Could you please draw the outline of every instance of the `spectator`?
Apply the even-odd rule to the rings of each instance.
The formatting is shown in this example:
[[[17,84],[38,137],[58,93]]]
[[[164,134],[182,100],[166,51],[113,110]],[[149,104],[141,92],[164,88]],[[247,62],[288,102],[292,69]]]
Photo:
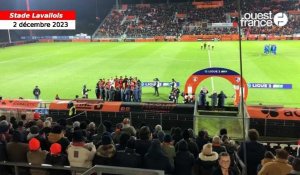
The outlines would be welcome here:
[[[137,139],[135,142],[135,146],[136,152],[142,156],[143,157],[147,152],[151,144],[152,136],[150,130],[148,126],[145,126],[141,127],[141,128],[139,132],[139,138],[141,139]]]
[[[123,124],[121,123],[120,123],[116,124],[116,126],[115,131],[111,134],[112,136],[113,141],[116,145],[117,144],[120,142],[120,139],[122,131],[121,131],[123,127]]]
[[[212,151],[212,144],[210,143],[204,145],[202,150],[200,154],[199,155],[198,160],[197,158],[195,168],[196,172],[194,172],[198,175],[211,175],[213,171],[213,169],[217,164],[218,157],[218,153]]]
[[[275,160],[275,157],[272,152],[268,151],[266,151],[264,155],[264,159],[261,160],[261,163],[258,167],[258,173],[260,171],[263,166],[267,163],[272,162]]]
[[[97,147],[99,147],[101,144],[102,137],[103,133],[107,132],[106,131],[106,127],[101,123],[98,127],[97,130],[97,134],[95,134],[92,138],[93,140],[93,144]]]
[[[292,165],[293,169],[292,170],[288,175],[300,175],[300,158],[295,158],[293,161]]]
[[[167,133],[164,137],[164,140],[161,146],[162,148],[162,150],[167,157],[168,157],[170,162],[173,167],[174,165],[174,159],[176,155],[175,148],[172,143],[172,137],[168,134]]]
[[[35,138],[39,140],[40,144],[42,150],[47,150],[47,143],[45,139],[45,137],[44,139],[41,135],[40,137],[40,132],[38,126],[31,126],[30,128],[30,132],[27,136],[27,141],[32,140],[30,139]]]
[[[68,157],[64,154],[62,154],[62,148],[60,144],[58,143],[53,143],[50,148],[50,153],[47,154],[46,158],[45,163],[48,164],[55,166],[68,166],[69,164]],[[70,175],[70,173],[69,171],[61,170],[51,170],[53,169],[49,170],[50,175]]]
[[[199,149],[199,151],[201,151],[203,147],[203,145],[207,144],[209,141],[209,139],[206,132],[202,130],[201,129],[198,133],[198,135],[196,139],[196,142]]]
[[[292,166],[288,164],[287,159],[289,155],[288,152],[282,149],[277,149],[276,152],[276,157],[274,161],[270,162],[267,163],[263,165],[261,169],[258,173],[258,175],[266,175],[270,174],[275,175],[285,175],[291,172],[293,168],[292,167]]]
[[[41,150],[40,143],[39,139],[33,138],[29,141],[29,152],[27,152],[27,157],[28,163],[31,163],[31,165],[40,165],[45,163],[46,156],[48,153],[47,151],[43,150]],[[48,172],[45,170],[37,169],[33,169],[33,167],[30,171],[31,175],[48,175]]]
[[[187,142],[184,140],[182,140],[178,142],[178,150],[176,154],[176,156],[174,160],[175,168],[175,172],[174,170],[175,175],[192,175],[192,168],[194,164],[194,155],[189,151]]]
[[[135,142],[135,140],[132,136],[128,141],[125,150],[121,150],[116,153],[116,161],[118,166],[124,167],[141,168],[142,166],[142,156],[141,158],[140,154],[136,153],[134,148]]]
[[[96,165],[107,165],[111,166],[114,165],[115,161],[114,163],[115,160],[114,160],[116,152],[116,149],[112,141],[111,137],[107,135],[103,135],[102,137],[102,141],[101,144],[103,144],[99,146],[96,152],[96,154],[93,160],[93,164]]]
[[[120,141],[117,145],[116,143],[116,149],[117,151],[121,150],[125,150],[127,143],[127,141],[131,138],[129,137],[131,136],[126,133],[122,133],[120,137]]]
[[[128,118],[124,118],[123,121],[123,125],[122,132],[126,132],[127,133],[131,136],[135,136],[136,135],[136,131],[134,127],[130,125],[130,119]]]
[[[215,136],[215,138],[214,136],[212,141],[213,151],[217,152],[219,154],[222,152],[227,152],[226,148],[220,144],[222,144],[222,142],[219,136]]]
[[[241,159],[247,166],[247,174],[250,175],[256,175],[257,173],[257,168],[263,158],[264,158],[265,148],[262,144],[258,142],[259,134],[257,130],[255,129],[250,129],[248,132],[248,134],[249,140],[245,142],[242,142],[239,148],[238,153],[238,154]],[[244,151],[246,155],[246,157],[244,157],[244,156]]]
[[[67,148],[70,144],[69,140],[65,137],[64,138],[64,134],[61,126],[59,125],[54,125],[49,134],[47,138],[47,142],[48,142],[47,146],[47,150],[49,150],[51,144],[52,145],[54,143],[59,143],[61,145],[62,149],[62,153],[65,154],[66,154],[66,152]]]
[[[238,175],[238,173],[233,169],[235,168],[230,167],[231,163],[230,155],[228,153],[224,152],[220,153],[219,156],[218,167],[213,171],[213,175]]]
[[[144,159],[144,168],[148,169],[161,170],[165,171],[166,174],[172,172],[173,168],[167,156],[165,156],[161,148],[160,141],[156,139],[155,138],[152,142],[150,147],[147,153],[145,154]]]
[[[91,168],[92,166],[92,162],[94,158],[96,151],[95,145],[92,143],[85,143],[83,135],[81,131],[75,131],[73,135],[73,139],[68,148],[67,149],[68,160],[69,160],[71,166],[76,167]]]
[[[195,158],[197,158],[199,153],[199,149],[196,143],[190,138],[190,134],[188,130],[186,130],[188,129],[184,130],[182,135],[183,137],[182,141],[183,140],[185,140],[187,142],[189,151],[193,154]],[[179,146],[177,142],[175,146],[176,152],[178,152],[178,146]]]

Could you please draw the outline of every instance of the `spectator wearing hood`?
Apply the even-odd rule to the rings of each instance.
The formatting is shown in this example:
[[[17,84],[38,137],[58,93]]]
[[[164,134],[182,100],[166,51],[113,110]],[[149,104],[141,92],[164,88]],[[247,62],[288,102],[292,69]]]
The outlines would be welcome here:
[[[118,166],[124,167],[141,168],[142,166],[142,158],[140,154],[136,153],[134,148],[135,142],[135,141],[134,137],[132,137],[127,141],[127,145],[125,149],[126,150],[123,150],[117,151],[116,155],[116,159],[115,159]]]
[[[185,140],[187,142],[189,151],[193,154],[195,158],[197,157],[199,153],[199,149],[197,145],[193,140],[194,139],[190,138],[190,134],[188,130],[187,129],[182,132],[183,139],[180,140]],[[175,146],[176,152],[178,151],[178,142]]]
[[[115,164],[114,160],[116,152],[116,149],[114,145],[110,136],[108,135],[104,135],[103,137],[102,135],[102,140],[101,144],[103,144],[99,146],[96,152],[96,154],[93,160],[93,164],[96,165],[109,165],[111,166]]]
[[[168,134],[164,136],[164,139],[161,145],[162,149],[162,150],[164,153],[168,158],[172,166],[174,166],[174,157],[176,156],[175,147],[173,145],[172,139],[171,135]]]
[[[145,154],[144,159],[144,168],[148,169],[161,170],[165,171],[165,174],[172,173],[173,169],[173,168],[168,158],[163,152],[161,148],[161,144],[159,140],[158,139],[154,139],[152,142],[150,147],[147,153]]]
[[[194,164],[194,155],[189,151],[187,142],[184,140],[182,140],[178,142],[178,150],[176,154],[176,156],[174,160],[175,168],[175,175],[192,175],[192,168]]]

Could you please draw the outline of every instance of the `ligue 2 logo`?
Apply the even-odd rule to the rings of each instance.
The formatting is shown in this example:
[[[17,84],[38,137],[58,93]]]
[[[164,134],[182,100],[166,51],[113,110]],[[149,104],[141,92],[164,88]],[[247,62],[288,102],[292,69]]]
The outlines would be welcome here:
[[[281,12],[280,12],[276,14],[275,14],[273,19],[275,24],[276,25],[280,27],[285,26],[287,24],[288,20],[288,18],[286,14]]]

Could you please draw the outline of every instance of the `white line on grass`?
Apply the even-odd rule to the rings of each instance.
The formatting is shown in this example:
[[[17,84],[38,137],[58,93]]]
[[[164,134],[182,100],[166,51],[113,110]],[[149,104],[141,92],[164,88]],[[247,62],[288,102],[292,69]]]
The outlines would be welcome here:
[[[210,49],[208,49],[208,54],[209,66],[211,69],[212,66],[210,53]],[[213,77],[211,77],[211,81],[212,91],[214,91],[214,84]]]

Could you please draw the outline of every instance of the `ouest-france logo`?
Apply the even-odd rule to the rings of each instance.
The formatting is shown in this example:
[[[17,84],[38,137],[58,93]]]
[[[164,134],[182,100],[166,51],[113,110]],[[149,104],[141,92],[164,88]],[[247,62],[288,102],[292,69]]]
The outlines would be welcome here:
[[[261,13],[245,13],[243,14],[240,22],[242,27],[271,27],[275,24],[276,26],[281,27],[285,26],[288,22],[288,17],[286,13],[280,12],[275,14],[275,15],[270,11],[271,12]]]

